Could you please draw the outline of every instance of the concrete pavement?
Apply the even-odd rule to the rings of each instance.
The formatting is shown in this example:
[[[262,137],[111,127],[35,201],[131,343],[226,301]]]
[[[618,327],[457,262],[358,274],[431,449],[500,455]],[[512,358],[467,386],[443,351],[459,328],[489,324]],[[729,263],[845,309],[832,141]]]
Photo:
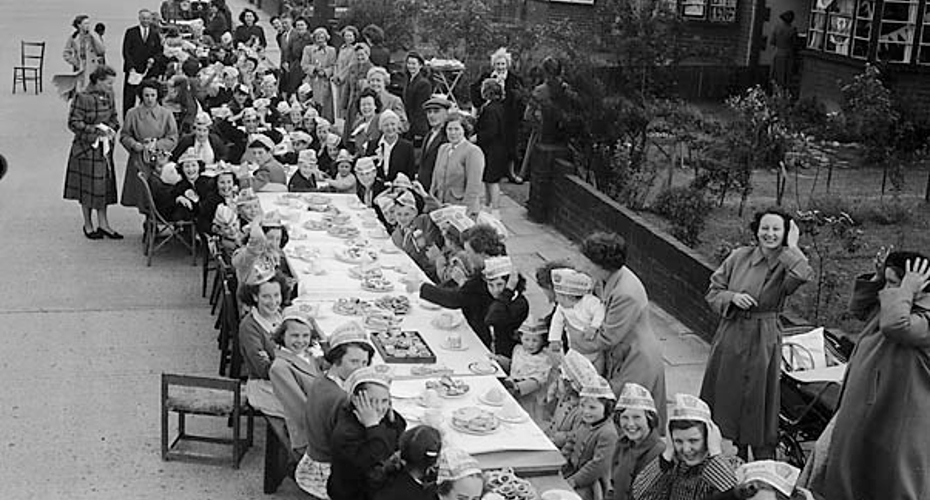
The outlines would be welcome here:
[[[5,387],[0,396],[0,499],[11,499],[249,499],[261,497],[263,426],[258,425],[256,446],[243,458],[242,469],[161,461],[159,453],[159,373],[215,374],[217,366],[215,335],[205,300],[200,298],[199,272],[178,248],[156,257],[152,268],[146,268],[141,251],[141,218],[131,211],[115,206],[110,211],[112,226],[127,237],[122,241],[89,241],[82,236],[79,205],[62,200],[63,178],[72,136],[66,126],[67,104],[56,97],[50,75],[68,70],[60,55],[74,15],[85,12],[108,26],[109,63],[120,69],[119,49],[123,31],[134,23],[138,8],[158,8],[158,0],[32,0],[28,2],[0,1],[0,68],[10,68],[18,57],[19,40],[47,40],[45,91],[42,95],[0,92],[0,152],[10,160],[10,172],[0,183],[0,331],[5,341],[0,358]],[[508,244],[523,269],[530,272],[541,260],[573,254],[571,244],[551,229],[526,222],[523,209],[509,200],[501,213],[513,236]],[[669,394],[682,390],[695,391],[705,348],[665,314],[656,311],[669,369]],[[291,481],[285,481],[275,498],[304,498]],[[204,422],[195,428],[225,434],[225,422]],[[535,311],[541,311],[544,302],[532,283],[529,295]],[[117,177],[122,181],[126,155],[117,148]],[[235,14],[247,3],[243,0],[228,0]]]

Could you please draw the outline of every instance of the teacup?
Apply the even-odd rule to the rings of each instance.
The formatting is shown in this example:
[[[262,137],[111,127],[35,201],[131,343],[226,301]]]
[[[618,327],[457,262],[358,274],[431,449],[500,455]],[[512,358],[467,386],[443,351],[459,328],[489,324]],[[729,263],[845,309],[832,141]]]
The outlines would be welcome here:
[[[456,349],[460,349],[462,346],[462,338],[460,334],[452,334],[447,337],[446,341],[449,348]]]

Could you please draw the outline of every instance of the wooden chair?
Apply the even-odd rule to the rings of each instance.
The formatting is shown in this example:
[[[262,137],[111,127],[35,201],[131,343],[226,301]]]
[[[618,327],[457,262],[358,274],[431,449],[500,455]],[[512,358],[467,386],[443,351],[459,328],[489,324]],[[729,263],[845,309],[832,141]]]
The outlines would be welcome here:
[[[21,52],[20,65],[13,66],[13,94],[15,94],[17,83],[21,83],[24,92],[27,92],[27,82],[33,81],[36,95],[43,91],[43,75],[45,50],[46,42],[31,42],[21,41]]]
[[[240,380],[163,373],[161,380],[161,444],[162,460],[172,460],[193,461],[211,463],[227,463],[231,458],[233,468],[238,469],[242,457],[252,445],[254,433],[254,417],[248,406],[243,390],[244,386]],[[232,438],[220,438],[188,434],[186,428],[186,416],[203,416],[220,417],[228,419],[232,427]],[[176,449],[181,442],[195,442],[215,444],[231,445],[232,449],[231,457],[223,457],[190,451]],[[169,443],[169,412],[178,413],[178,436]],[[245,439],[241,438],[241,416],[246,415],[247,427]]]
[[[202,297],[207,297],[207,286],[210,272],[217,270],[215,259],[218,252],[216,236],[207,234],[201,234],[201,240],[205,243],[202,247],[203,252],[202,259]],[[212,292],[211,294],[211,305],[212,303]],[[217,281],[214,280],[214,287]]]
[[[170,241],[175,240],[179,241],[190,250],[194,266],[197,262],[197,235],[193,220],[178,221],[170,221],[158,212],[147,176],[144,172],[139,171],[137,174],[144,191],[144,197],[141,209],[141,213],[145,216],[143,240],[143,251],[147,259],[147,266],[151,266],[152,257],[155,252]],[[185,231],[189,232],[190,238],[189,242],[185,238]]]

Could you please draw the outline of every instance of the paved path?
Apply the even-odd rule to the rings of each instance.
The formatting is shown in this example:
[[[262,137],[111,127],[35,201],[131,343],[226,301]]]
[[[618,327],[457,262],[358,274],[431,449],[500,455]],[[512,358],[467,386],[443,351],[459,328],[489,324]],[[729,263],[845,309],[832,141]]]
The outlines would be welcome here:
[[[141,220],[138,215],[118,207],[111,210],[111,225],[127,237],[121,242],[87,240],[82,236],[79,205],[61,200],[64,169],[72,137],[65,125],[67,107],[50,86],[50,74],[67,69],[59,56],[73,16],[82,11],[107,24],[110,64],[120,69],[119,50],[123,30],[133,24],[138,8],[157,6],[158,1],[118,0],[33,0],[26,2],[0,1],[0,68],[10,68],[18,55],[19,39],[48,41],[46,93],[11,95],[6,87],[0,91],[0,152],[10,160],[10,174],[0,182],[0,331],[5,342],[0,357],[5,389],[0,392],[0,499],[252,499],[261,497],[263,426],[258,427],[256,447],[246,455],[241,469],[161,461],[159,453],[159,373],[164,372],[214,374],[217,366],[216,335],[200,291],[199,273],[179,249],[157,257],[152,267],[146,269],[141,251]],[[567,241],[548,228],[526,222],[523,210],[510,201],[502,213],[514,235],[508,244],[528,271],[540,261],[573,252]],[[665,314],[657,313],[669,363],[669,391],[694,390],[705,347],[680,335],[684,330]],[[286,481],[275,498],[304,498],[291,481]],[[542,297],[533,287],[529,293],[535,310],[542,310]],[[197,427],[225,434],[224,423],[205,423]],[[121,181],[126,154],[117,150],[117,174]],[[235,14],[246,4],[243,0],[229,0]]]

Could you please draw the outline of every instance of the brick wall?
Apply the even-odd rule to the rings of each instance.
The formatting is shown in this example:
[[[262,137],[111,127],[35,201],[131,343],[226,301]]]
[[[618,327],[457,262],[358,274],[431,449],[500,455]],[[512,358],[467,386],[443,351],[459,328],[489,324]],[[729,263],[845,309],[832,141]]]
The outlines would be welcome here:
[[[826,103],[832,109],[837,109],[841,100],[840,82],[847,82],[863,71],[865,62],[862,61],[807,52],[804,56],[801,78],[801,98],[813,97]],[[925,117],[930,115],[930,68],[903,68],[891,66],[887,71],[885,82],[892,89],[895,99],[900,103],[906,103],[908,110],[916,115]]]
[[[711,341],[718,322],[718,317],[703,300],[709,278],[714,269],[706,260],[632,212],[614,202],[574,175],[567,175],[565,168],[555,175],[555,188],[550,209],[550,222],[565,235],[578,242],[594,231],[610,231],[623,235],[629,244],[628,264],[644,283],[650,298],[707,341]]]

